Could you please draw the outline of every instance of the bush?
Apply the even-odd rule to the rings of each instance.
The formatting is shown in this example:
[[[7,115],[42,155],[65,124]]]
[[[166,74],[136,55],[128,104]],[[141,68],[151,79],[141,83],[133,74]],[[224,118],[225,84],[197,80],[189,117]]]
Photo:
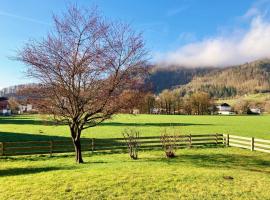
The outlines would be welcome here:
[[[130,158],[135,160],[138,159],[139,142],[140,135],[138,130],[132,129],[125,129],[122,133],[128,147]]]
[[[164,133],[161,134],[161,141],[163,149],[167,158],[174,158],[176,156],[177,144],[177,140],[179,137],[178,138],[176,134],[171,135],[167,133],[166,129],[165,128]]]

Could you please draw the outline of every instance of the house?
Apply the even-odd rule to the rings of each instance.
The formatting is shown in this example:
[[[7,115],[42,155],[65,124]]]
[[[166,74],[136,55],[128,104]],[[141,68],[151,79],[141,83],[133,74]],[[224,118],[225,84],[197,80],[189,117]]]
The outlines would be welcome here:
[[[140,110],[138,109],[133,109],[132,114],[140,114]]]
[[[18,115],[19,114],[30,112],[33,110],[33,106],[31,104],[27,104],[25,105],[21,105],[17,106],[19,107]]]
[[[0,97],[0,115],[11,115],[11,110],[9,109],[8,98],[4,97]]]
[[[250,113],[247,114],[251,114],[260,115],[261,113],[261,112],[260,108],[251,108],[249,109]]]
[[[223,103],[217,106],[217,113],[223,115],[232,115],[236,113],[232,112],[232,108],[229,104],[225,103]]]

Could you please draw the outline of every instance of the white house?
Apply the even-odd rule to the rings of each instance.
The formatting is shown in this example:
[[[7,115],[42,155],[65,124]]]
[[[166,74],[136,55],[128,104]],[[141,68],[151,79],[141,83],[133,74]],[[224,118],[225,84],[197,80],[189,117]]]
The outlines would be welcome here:
[[[236,113],[232,112],[232,108],[229,104],[225,103],[223,103],[217,106],[218,114],[225,115],[232,115]]]
[[[250,108],[250,112],[251,110],[252,114],[255,114],[260,115],[261,114],[261,110],[258,108]]]
[[[29,112],[33,110],[33,106],[31,104],[27,104],[25,105],[19,105],[19,114],[26,113],[24,112]]]

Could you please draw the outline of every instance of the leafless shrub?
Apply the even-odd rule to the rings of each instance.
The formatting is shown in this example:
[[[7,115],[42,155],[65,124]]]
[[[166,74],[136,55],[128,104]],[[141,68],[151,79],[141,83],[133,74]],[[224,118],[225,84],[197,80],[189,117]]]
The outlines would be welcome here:
[[[138,130],[133,129],[125,129],[122,134],[128,147],[130,158],[134,159],[134,160],[138,159],[139,142],[140,135]]]
[[[167,133],[167,132],[166,128],[162,134],[161,133],[161,138],[160,138],[162,145],[164,151],[167,158],[174,158],[176,155],[177,145],[177,141],[179,137],[178,137],[176,133],[171,134]]]

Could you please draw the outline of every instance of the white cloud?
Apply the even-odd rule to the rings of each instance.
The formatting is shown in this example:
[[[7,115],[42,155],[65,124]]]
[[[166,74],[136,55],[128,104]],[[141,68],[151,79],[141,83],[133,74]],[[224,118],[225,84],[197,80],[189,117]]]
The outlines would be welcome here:
[[[35,23],[43,25],[50,25],[49,23],[42,21],[32,18],[22,16],[13,14],[11,13],[6,12],[2,11],[0,11],[0,16],[2,16],[16,19],[29,22]]]
[[[174,51],[158,54],[155,59],[162,64],[173,65],[177,65],[189,67],[220,66],[220,67],[240,64],[258,59],[270,57],[270,22],[257,15],[254,17],[255,11],[250,11],[246,16],[253,16],[248,29],[240,34],[231,33],[231,35],[223,36],[218,36],[210,38],[205,39],[201,41],[190,43],[181,47]]]
[[[175,8],[168,10],[167,15],[167,17],[172,17],[179,14],[180,13],[188,9],[190,7],[187,5],[183,5],[183,6],[176,8]]]

